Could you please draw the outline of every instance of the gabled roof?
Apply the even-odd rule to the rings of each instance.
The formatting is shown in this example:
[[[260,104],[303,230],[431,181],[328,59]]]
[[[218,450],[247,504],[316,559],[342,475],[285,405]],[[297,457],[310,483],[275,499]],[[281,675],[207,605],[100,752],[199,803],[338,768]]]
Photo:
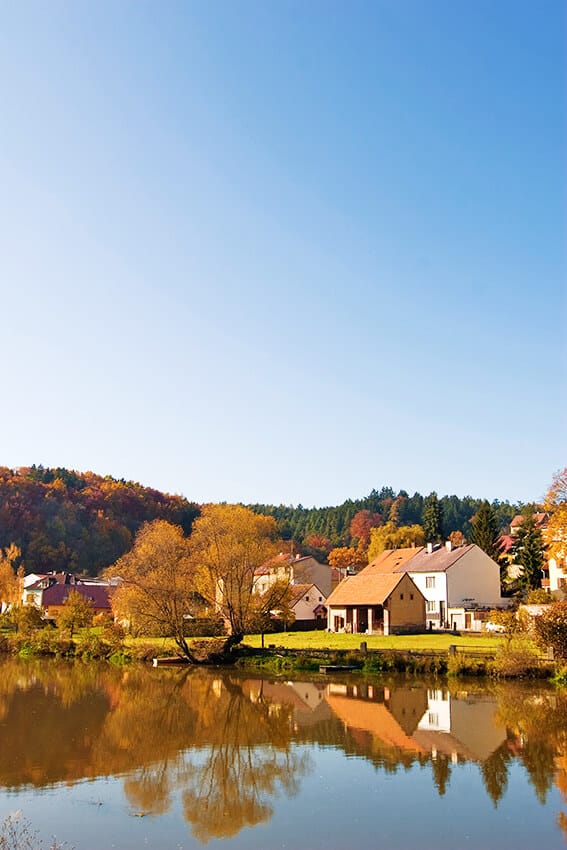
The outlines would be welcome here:
[[[76,585],[55,584],[45,590],[42,597],[42,605],[46,606],[63,605],[71,592],[77,592],[91,601],[94,608],[103,608],[110,609],[109,593],[108,592],[109,588],[104,586]]]
[[[309,584],[299,584],[290,586],[293,596],[292,595],[291,607],[294,607],[306,594],[307,596],[312,589],[316,592],[317,597],[321,596],[325,600],[325,594],[313,583]]]
[[[376,605],[383,604],[403,578],[403,575],[395,574],[379,574],[371,572],[367,568],[359,574],[345,579],[331,594],[327,600],[327,605]]]
[[[432,552],[428,552],[428,548],[421,548],[414,556],[406,562],[404,566],[397,568],[396,572],[407,572],[411,573],[420,572],[424,573],[437,572],[445,572],[459,560],[464,557],[477,547],[473,544],[470,544],[453,548],[449,550],[444,546],[435,547]]]
[[[425,547],[410,547],[408,548],[403,548],[386,550],[381,553],[365,568],[361,572],[365,573],[369,572],[382,574],[408,571],[403,566]]]

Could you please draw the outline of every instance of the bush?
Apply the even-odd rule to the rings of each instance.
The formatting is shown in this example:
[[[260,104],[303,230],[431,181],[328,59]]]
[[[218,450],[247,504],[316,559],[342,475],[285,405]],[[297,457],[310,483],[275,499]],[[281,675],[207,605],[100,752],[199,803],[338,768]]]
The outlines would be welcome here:
[[[526,604],[547,604],[551,602],[552,598],[546,590],[542,588],[538,588],[530,591],[527,595],[525,600]]]
[[[198,617],[185,620],[184,627],[184,636],[189,637],[215,637],[224,636],[226,632],[224,621],[220,618],[212,617]]]
[[[567,600],[563,600],[552,604],[549,609],[536,618],[535,625],[535,633],[538,644],[544,648],[548,647],[552,647],[555,654],[561,658],[567,658]]]
[[[486,667],[484,661],[468,657],[465,653],[457,653],[448,656],[447,667],[447,675],[451,677],[466,676],[466,675],[475,676],[481,676],[486,674]]]
[[[489,667],[489,672],[497,677],[510,678],[532,677],[542,675],[544,671],[540,667],[537,653],[523,641],[512,641],[499,649]]]

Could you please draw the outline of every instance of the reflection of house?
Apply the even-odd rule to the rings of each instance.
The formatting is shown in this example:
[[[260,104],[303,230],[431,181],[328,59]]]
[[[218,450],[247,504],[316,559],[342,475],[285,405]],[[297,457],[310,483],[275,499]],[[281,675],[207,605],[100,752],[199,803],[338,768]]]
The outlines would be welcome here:
[[[381,553],[360,575],[375,573],[408,573],[426,599],[426,618],[431,627],[440,628],[446,627],[469,630],[480,629],[482,616],[479,609],[489,610],[502,604],[500,592],[500,566],[477,546],[473,544],[455,547],[449,541],[443,547],[430,544],[426,547],[390,550]]]
[[[94,614],[106,613],[110,614],[111,609],[108,586],[87,585],[79,584],[74,585],[54,584],[52,586],[43,591],[42,606],[46,611],[49,618],[55,619],[68,599],[70,593],[76,592],[87,599],[92,605]]]
[[[293,585],[291,589],[293,594],[290,607],[295,616],[295,625],[310,624],[314,621],[321,621],[323,629],[325,627],[327,618],[326,599],[321,590],[314,584],[300,584]]]
[[[407,574],[377,574],[368,568],[357,575],[347,578],[332,592],[327,601],[329,630],[335,632],[342,631],[384,635],[423,630],[425,626],[425,598]]]
[[[278,555],[255,570],[255,586],[259,593],[264,593],[270,585],[279,580],[289,581],[292,585],[301,584],[316,584],[326,598],[331,591],[331,568],[327,565],[319,562],[311,556],[292,555],[284,553]]]

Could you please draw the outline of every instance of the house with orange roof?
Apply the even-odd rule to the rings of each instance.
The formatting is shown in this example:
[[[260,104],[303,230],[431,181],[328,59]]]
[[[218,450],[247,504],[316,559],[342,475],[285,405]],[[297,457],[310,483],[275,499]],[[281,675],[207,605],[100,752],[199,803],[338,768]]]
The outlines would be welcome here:
[[[331,594],[327,599],[328,619],[328,630],[334,632],[349,632],[384,635],[423,631],[425,627],[425,597],[407,573],[378,573],[368,567],[359,574],[346,578]]]
[[[400,574],[407,572],[426,599],[426,615],[429,628],[449,628],[461,630],[481,630],[483,621],[489,610],[498,607],[503,607],[508,603],[501,598],[500,566],[474,543],[456,547],[448,540],[445,545],[433,545],[384,551],[358,575],[368,575],[386,573]]]

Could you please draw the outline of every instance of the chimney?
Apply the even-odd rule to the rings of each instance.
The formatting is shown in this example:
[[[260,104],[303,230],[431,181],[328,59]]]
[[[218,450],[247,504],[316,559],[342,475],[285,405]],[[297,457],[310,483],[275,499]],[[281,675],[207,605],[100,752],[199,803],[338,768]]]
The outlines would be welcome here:
[[[446,550],[449,552],[451,552],[453,547],[452,546],[452,541],[448,540],[445,543]]]
[[[427,554],[432,554],[433,550],[433,544],[432,542],[428,542],[427,545]]]

